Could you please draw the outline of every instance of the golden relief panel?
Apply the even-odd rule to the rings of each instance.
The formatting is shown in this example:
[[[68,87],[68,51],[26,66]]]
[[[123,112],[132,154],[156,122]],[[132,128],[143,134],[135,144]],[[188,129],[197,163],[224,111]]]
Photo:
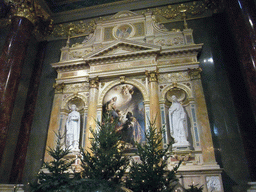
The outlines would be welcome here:
[[[180,45],[184,45],[185,43],[185,41],[183,35],[179,36],[177,36],[169,38],[157,38],[154,40],[154,44],[156,45],[163,46],[171,46]]]
[[[62,78],[63,78],[74,76],[78,74],[75,72],[66,72],[68,73],[63,73],[59,76]]]
[[[63,90],[63,92],[67,93],[68,92],[85,92],[89,91],[89,83],[79,83],[75,84],[66,84],[66,85]]]
[[[187,72],[179,72],[177,73],[161,74],[160,74],[158,78],[159,82],[159,83],[172,82],[182,81],[186,81],[190,80],[190,77],[189,77]]]
[[[93,53],[93,49],[91,49],[93,48],[79,51],[71,51],[69,54],[69,58],[70,60],[77,59],[81,58],[91,53],[92,51]]]
[[[197,60],[192,57],[185,58],[181,58],[175,57],[177,58],[166,61],[160,61],[159,60],[158,65],[172,65],[188,63],[192,63],[197,62],[195,61]]]
[[[145,64],[149,65],[153,63],[153,61],[146,60],[146,62],[144,61],[129,62],[117,63],[103,65],[95,66],[91,66],[91,72],[96,72],[109,71],[113,71],[122,69],[126,69],[130,68],[132,70],[131,68],[140,67],[147,65]]]

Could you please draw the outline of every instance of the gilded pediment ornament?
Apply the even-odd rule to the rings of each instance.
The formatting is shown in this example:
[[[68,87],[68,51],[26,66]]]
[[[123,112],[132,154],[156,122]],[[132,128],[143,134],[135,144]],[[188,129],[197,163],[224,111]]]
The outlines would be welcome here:
[[[69,23],[61,24],[56,25],[52,34],[52,36],[57,37],[65,37],[70,36],[70,38],[76,37],[80,35],[82,36],[86,36],[89,35],[95,30],[96,26],[96,20],[91,20],[88,22],[84,21],[74,22]]]
[[[219,0],[210,0],[212,1],[207,0],[204,0],[200,1],[195,1],[186,3],[178,4],[171,4],[167,6],[159,7],[150,10],[152,11],[154,16],[156,16],[153,18],[159,22],[164,23],[166,23],[171,22],[175,20],[184,20],[185,17],[189,19],[194,19],[192,18],[203,16],[222,11],[224,9],[223,8]]]

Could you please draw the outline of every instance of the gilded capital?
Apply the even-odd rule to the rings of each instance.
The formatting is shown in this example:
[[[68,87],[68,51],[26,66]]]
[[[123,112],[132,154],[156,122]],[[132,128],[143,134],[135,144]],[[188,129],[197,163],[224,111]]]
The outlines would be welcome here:
[[[31,3],[25,1],[20,4],[16,4],[16,5],[13,10],[13,16],[22,17],[26,18],[27,19],[33,23],[35,26],[36,21],[37,21],[35,9],[32,5]]]
[[[121,84],[125,83],[125,76],[120,76],[120,83],[123,83]]]
[[[98,88],[99,86],[99,78],[97,77],[90,79],[89,84],[90,88]]]
[[[46,11],[41,8],[41,6],[34,2],[29,0],[25,0],[21,2],[12,0],[8,0],[8,4],[10,8],[10,10],[5,19],[13,17],[19,17],[28,19],[35,27],[34,32],[37,38],[38,37],[42,38],[47,36],[52,33],[53,29],[53,22],[50,17],[50,16]],[[7,23],[10,24],[10,23],[11,22]]]
[[[188,75],[189,75],[191,79],[199,79],[200,78],[200,74],[202,71],[202,69],[201,68],[197,68],[191,69],[189,67],[188,71]]]
[[[149,82],[157,82],[158,80],[158,73],[159,75],[158,70],[157,70],[152,72],[146,71],[145,73],[148,78],[149,78]]]
[[[65,84],[63,82],[59,84],[57,83],[54,84],[53,87],[57,92],[62,92],[65,86]]]

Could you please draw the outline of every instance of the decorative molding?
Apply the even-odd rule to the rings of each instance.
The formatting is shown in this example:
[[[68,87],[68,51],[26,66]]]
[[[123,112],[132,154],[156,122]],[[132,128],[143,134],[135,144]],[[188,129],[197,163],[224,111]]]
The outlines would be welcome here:
[[[193,99],[192,91],[188,86],[181,83],[178,83],[174,82],[173,84],[166,86],[163,88],[161,93],[160,96],[159,100],[162,101],[160,100],[164,101],[165,100],[165,96],[168,91],[172,89],[178,88],[185,91],[186,95],[187,95],[187,99],[191,99],[189,100]]]
[[[203,0],[199,1],[195,1],[186,3],[179,4],[175,4],[156,8],[150,9],[153,13],[153,19],[158,22],[163,23],[167,23],[179,20],[183,20],[183,22],[185,17],[187,20],[200,17],[211,16],[213,12],[214,13],[222,11],[223,8],[219,0],[215,0],[211,1],[207,0]],[[185,22],[184,25],[186,25]]]
[[[88,92],[89,90],[89,83],[88,83],[83,82],[83,83],[67,84],[64,86],[63,92],[66,93],[70,93],[75,91],[76,92]]]
[[[90,34],[95,31],[96,25],[96,21],[94,18],[93,20],[85,21],[72,22],[68,23],[61,24],[55,25],[53,32],[51,35],[51,37],[66,37],[70,36],[72,38],[76,37],[77,35],[86,36]]]
[[[121,11],[117,13],[113,16],[112,15],[111,19],[114,19],[126,17],[136,16],[137,14],[133,12],[125,10],[126,11]],[[130,0],[130,2],[135,1],[137,0]]]
[[[63,95],[63,101],[61,107],[62,111],[66,112],[67,114],[70,109],[70,104],[75,100],[80,99],[83,103],[78,106],[77,106],[79,111],[82,112],[84,112],[85,107],[89,106],[88,105],[88,97],[85,97],[85,96],[81,94],[76,91],[72,94],[67,94]]]
[[[159,77],[159,83],[164,83],[168,82],[172,83],[170,82],[186,81],[190,80],[190,78],[187,72],[188,71],[183,71],[179,72],[170,73],[160,74]]]

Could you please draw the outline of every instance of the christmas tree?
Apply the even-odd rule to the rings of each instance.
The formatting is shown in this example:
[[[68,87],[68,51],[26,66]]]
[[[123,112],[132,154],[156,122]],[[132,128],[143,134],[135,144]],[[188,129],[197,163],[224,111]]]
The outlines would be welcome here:
[[[167,170],[167,162],[171,155],[170,150],[171,142],[166,149],[162,149],[162,132],[157,130],[155,126],[155,122],[151,122],[147,132],[145,132],[146,143],[144,144],[137,143],[136,145],[138,149],[137,155],[140,157],[140,162],[133,161],[126,181],[126,186],[131,189],[135,192],[148,192],[167,191],[171,191],[175,184],[178,179],[176,177],[176,173],[179,167],[181,162],[176,166],[174,167],[172,171]]]
[[[108,181],[112,182],[116,184],[120,184],[125,173],[125,171],[129,163],[129,158],[123,155],[124,149],[124,145],[120,142],[121,136],[117,131],[118,119],[110,115],[112,113],[107,113],[103,118],[102,123],[97,122],[97,126],[96,130],[91,130],[93,137],[91,140],[91,146],[90,151],[86,151],[82,150],[82,156],[81,160],[82,164],[81,165],[83,169],[81,173],[83,178],[101,180]]]
[[[71,166],[74,162],[74,160],[69,160],[64,158],[70,153],[70,149],[65,147],[63,142],[62,142],[65,135],[61,135],[59,131],[56,135],[57,136],[56,145],[54,149],[49,147],[48,151],[49,155],[54,159],[52,161],[43,163],[43,169],[47,169],[47,173],[40,171],[37,176],[37,181],[36,183],[31,185],[31,191],[34,192],[45,192],[45,191],[49,192],[66,191],[69,185],[72,181],[70,177],[70,173],[68,171],[71,167]]]

